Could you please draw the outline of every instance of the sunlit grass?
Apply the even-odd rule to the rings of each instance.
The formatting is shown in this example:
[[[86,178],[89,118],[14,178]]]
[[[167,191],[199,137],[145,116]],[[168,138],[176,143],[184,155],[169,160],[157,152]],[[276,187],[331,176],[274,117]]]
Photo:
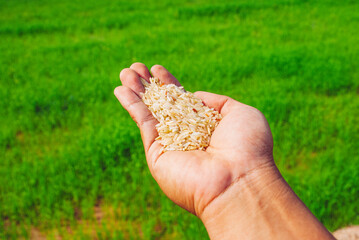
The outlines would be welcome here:
[[[261,110],[269,121],[275,141],[275,160],[286,179],[313,212],[331,230],[347,225],[359,223],[359,143],[359,99],[359,47],[358,42],[359,4],[354,1],[310,1],[288,0],[264,1],[154,1],[150,2],[132,1],[17,1],[0,1],[0,232],[0,238],[30,237],[36,232],[52,237],[70,235],[82,240],[93,234],[99,238],[152,238],[195,239],[207,238],[205,230],[200,221],[176,206],[164,196],[148,172],[137,127],[113,96],[113,89],[119,84],[118,75],[121,70],[137,60],[149,65],[162,64],[172,72],[189,91],[203,90],[227,95]],[[108,210],[99,224],[94,217],[94,210],[102,206]],[[84,223],[96,227],[96,233],[87,231]]]

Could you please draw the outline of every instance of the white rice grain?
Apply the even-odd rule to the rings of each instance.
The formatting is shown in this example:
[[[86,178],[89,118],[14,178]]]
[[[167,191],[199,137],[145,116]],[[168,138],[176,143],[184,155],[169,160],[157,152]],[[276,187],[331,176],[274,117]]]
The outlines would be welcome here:
[[[141,80],[145,87],[145,93],[141,94],[142,99],[153,115],[159,122],[156,126],[159,135],[156,139],[163,145],[163,151],[180,150],[180,151],[201,150],[205,150],[209,145],[211,136],[222,117],[217,111],[204,105],[201,99],[194,96],[194,94],[186,91],[184,89],[173,84],[162,84],[158,78],[150,78],[150,83]]]

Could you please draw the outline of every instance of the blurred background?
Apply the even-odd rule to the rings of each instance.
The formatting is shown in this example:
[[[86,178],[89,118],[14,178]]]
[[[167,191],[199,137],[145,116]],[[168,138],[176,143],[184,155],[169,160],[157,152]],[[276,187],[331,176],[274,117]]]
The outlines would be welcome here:
[[[359,223],[359,43],[359,2],[354,0],[272,0],[209,1],[205,0],[172,1],[48,0],[0,0],[0,239],[208,239],[207,234],[200,221],[175,205],[163,195],[148,171],[138,129],[113,95],[113,89],[120,84],[118,77],[121,70],[137,61],[148,65],[161,64],[173,73],[189,91],[203,90],[226,95],[257,108],[265,114],[273,131],[275,160],[286,180],[318,218],[332,231],[344,226]]]

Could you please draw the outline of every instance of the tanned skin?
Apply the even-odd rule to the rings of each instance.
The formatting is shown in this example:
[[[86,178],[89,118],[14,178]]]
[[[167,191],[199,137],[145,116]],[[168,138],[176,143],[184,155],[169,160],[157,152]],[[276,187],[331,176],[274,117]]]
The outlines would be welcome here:
[[[204,151],[173,151],[161,152],[162,145],[154,139],[158,136],[155,126],[158,122],[141,100],[140,93],[145,91],[140,78],[148,81],[151,75],[147,67],[141,63],[135,63],[120,72],[120,79],[123,85],[116,88],[114,92],[121,104],[129,113],[140,129],[149,170],[163,191],[173,202],[200,218],[205,226],[211,239],[335,239],[324,226],[320,223],[293,191],[281,175],[276,166],[273,159],[273,140],[270,128],[263,114],[258,110],[226,96],[205,92],[199,92],[195,93],[206,105],[217,110],[222,114],[223,118],[213,133],[209,147]],[[168,71],[160,65],[156,65],[151,68],[151,74],[165,84],[173,84],[180,86],[179,81]]]

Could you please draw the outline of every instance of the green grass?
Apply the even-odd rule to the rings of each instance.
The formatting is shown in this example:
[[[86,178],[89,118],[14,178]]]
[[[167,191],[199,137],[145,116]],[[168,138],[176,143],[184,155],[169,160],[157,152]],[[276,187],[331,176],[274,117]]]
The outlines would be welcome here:
[[[101,238],[125,239],[132,238],[208,239],[207,234],[200,221],[175,205],[164,196],[148,172],[138,130],[136,126],[114,97],[113,90],[119,84],[118,73],[136,61],[144,62],[148,66],[161,63],[174,74],[189,91],[203,90],[227,95],[261,110],[267,118],[272,129],[275,143],[275,160],[285,178],[316,216],[331,230],[351,224],[359,224],[359,64],[359,5],[358,1],[301,0],[249,1],[147,1],[44,1],[0,0],[0,238],[13,239],[33,236],[35,230],[51,238],[58,236],[86,239],[90,236]],[[95,205],[111,210],[109,215],[104,214],[100,223],[95,216]],[[93,232],[89,231],[85,221],[93,225]]]

